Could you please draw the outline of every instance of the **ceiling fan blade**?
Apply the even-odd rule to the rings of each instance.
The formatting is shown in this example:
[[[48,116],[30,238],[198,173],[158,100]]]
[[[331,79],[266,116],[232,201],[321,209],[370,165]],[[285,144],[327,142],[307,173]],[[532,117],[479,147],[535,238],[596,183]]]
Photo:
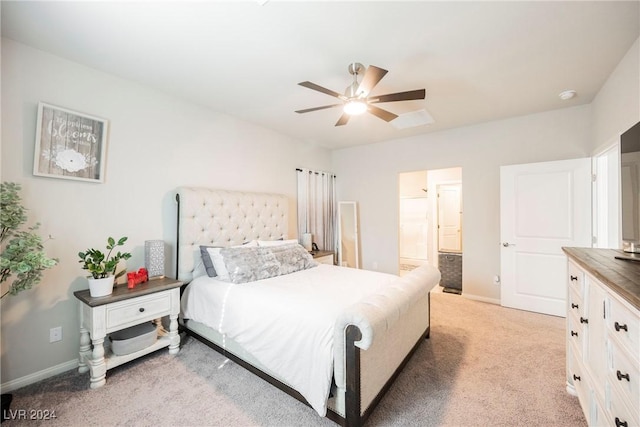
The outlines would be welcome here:
[[[336,107],[343,106],[343,104],[332,104],[334,105],[329,105],[311,108],[301,110],[297,110],[294,112],[299,113],[305,113],[319,110],[331,108]]]
[[[350,115],[344,112],[336,123],[335,126],[339,126],[346,125],[350,117]]]
[[[375,103],[392,102],[399,101],[416,100],[425,99],[426,95],[426,89],[418,89],[420,90],[415,90],[384,95],[374,96],[368,99],[368,103]]]
[[[297,83],[304,87],[321,92],[326,94],[346,101],[347,97],[341,94],[313,83],[308,81],[304,81],[304,82]]]
[[[368,110],[369,112],[387,122],[389,122],[393,120],[398,117],[396,114],[390,112],[380,108],[372,105],[368,105]]]
[[[372,90],[385,75],[388,71],[384,69],[371,65],[367,69],[361,82],[356,92],[356,95],[360,96],[362,93],[362,97],[367,97]]]

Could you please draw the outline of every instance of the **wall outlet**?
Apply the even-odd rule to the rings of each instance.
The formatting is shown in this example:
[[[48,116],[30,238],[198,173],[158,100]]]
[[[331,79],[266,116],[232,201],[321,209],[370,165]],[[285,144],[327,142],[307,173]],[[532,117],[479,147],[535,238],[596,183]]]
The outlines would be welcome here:
[[[62,328],[63,327],[59,326],[50,329],[50,343],[57,342],[62,340]]]
[[[377,271],[379,267],[377,261],[374,261],[372,264],[372,269],[375,271]]]

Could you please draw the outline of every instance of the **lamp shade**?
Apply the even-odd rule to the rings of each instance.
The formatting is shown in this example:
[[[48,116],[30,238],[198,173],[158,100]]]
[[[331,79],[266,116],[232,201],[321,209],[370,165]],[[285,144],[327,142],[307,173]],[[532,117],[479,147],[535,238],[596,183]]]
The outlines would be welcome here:
[[[312,234],[310,233],[303,233],[302,236],[302,245],[307,251],[311,251],[312,249]]]
[[[164,277],[165,274],[164,269],[164,240],[147,240],[145,243],[145,267],[147,270],[149,279]]]

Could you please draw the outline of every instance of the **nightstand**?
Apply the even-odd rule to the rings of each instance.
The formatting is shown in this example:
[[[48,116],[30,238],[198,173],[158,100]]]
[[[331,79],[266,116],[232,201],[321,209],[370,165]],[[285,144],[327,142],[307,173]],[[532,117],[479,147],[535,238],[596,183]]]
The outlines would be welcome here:
[[[102,387],[106,382],[106,371],[112,368],[167,346],[170,354],[178,354],[180,342],[177,319],[180,309],[180,288],[182,282],[167,278],[160,278],[137,285],[132,289],[128,289],[125,283],[114,287],[113,294],[102,297],[91,297],[89,290],[77,291],[73,293],[80,301],[80,330],[79,373],[90,371],[90,388]],[[168,334],[159,336],[154,344],[141,350],[125,355],[115,355],[109,349],[105,350],[104,342],[107,334],[149,321],[157,322],[164,316],[169,316],[170,321]]]
[[[334,252],[332,251],[313,251],[311,253],[315,261],[319,263],[334,265]]]

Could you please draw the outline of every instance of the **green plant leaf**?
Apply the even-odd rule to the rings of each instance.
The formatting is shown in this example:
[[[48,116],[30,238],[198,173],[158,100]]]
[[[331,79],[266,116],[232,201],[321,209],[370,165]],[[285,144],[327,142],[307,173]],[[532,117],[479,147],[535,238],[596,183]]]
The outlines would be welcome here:
[[[38,223],[25,230],[20,228],[27,221],[26,210],[22,205],[19,194],[20,184],[7,182],[0,184],[0,241],[4,243],[0,259],[0,284],[14,278],[8,290],[2,297],[8,294],[14,295],[22,291],[30,288],[41,281],[43,271],[54,266],[58,263],[57,259],[47,257],[44,252],[42,240],[37,233]]]

